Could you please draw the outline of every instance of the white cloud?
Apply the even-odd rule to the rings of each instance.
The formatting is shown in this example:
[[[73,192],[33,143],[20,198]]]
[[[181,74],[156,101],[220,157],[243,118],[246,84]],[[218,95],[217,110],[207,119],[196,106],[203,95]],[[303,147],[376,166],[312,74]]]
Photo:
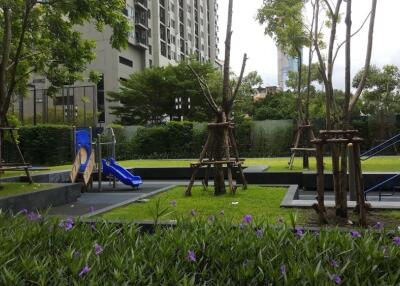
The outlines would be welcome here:
[[[263,0],[234,0],[233,30],[231,59],[231,66],[236,73],[239,73],[241,65],[243,54],[247,53],[249,58],[247,72],[256,70],[261,74],[266,85],[277,85],[277,54],[275,45],[272,39],[264,34],[264,30],[255,19],[257,9],[262,6]],[[397,30],[400,26],[400,19],[399,15],[400,7],[400,0],[379,0],[378,3],[372,59],[372,64],[380,66],[387,64],[395,64],[400,66],[400,39],[397,34]],[[352,74],[354,75],[357,71],[363,67],[367,40],[368,22],[362,31],[352,40]],[[371,4],[371,0],[353,0],[353,32],[359,27],[369,12]],[[227,18],[228,0],[219,0],[219,9],[220,43],[221,51],[220,58],[223,59],[224,55],[224,44]],[[334,72],[334,80],[335,88],[343,88],[344,84],[344,48],[340,53],[337,60]],[[338,42],[344,40],[345,30],[343,23],[339,29],[337,38]]]

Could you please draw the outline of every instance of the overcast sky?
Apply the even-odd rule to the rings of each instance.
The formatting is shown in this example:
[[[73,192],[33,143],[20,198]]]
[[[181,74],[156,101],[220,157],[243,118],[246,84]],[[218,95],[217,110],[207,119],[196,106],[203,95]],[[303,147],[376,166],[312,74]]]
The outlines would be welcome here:
[[[231,56],[232,54],[232,60],[231,65],[234,71],[238,74],[240,70],[243,54],[247,52],[249,59],[246,70],[247,72],[255,70],[261,75],[264,81],[264,85],[277,85],[277,50],[273,40],[264,34],[264,28],[254,19],[257,13],[257,9],[262,6],[263,0],[234,0],[233,31]],[[377,10],[373,52],[372,57],[372,64],[380,66],[387,64],[395,64],[400,66],[400,0],[379,0]],[[363,66],[365,55],[367,39],[368,25],[365,25],[363,31],[353,38],[352,46],[352,76]],[[353,0],[353,32],[359,27],[369,12],[371,7],[371,0]],[[223,60],[228,4],[229,0],[218,0],[219,5],[220,47],[221,51],[219,57]],[[334,74],[334,84],[336,88],[344,88],[344,50],[343,48],[336,62]],[[344,39],[345,31],[345,27],[343,23],[339,28],[338,41],[340,42]],[[305,56],[309,53],[305,51]]]

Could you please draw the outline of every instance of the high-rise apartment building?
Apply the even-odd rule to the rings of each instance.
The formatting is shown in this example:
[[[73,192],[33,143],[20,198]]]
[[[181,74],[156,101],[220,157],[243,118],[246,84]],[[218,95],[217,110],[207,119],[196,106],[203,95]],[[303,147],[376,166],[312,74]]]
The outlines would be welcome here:
[[[287,89],[286,82],[288,79],[288,75],[290,71],[292,71],[297,72],[298,68],[298,59],[294,57],[291,57],[286,54],[278,47],[277,49],[278,51],[278,86],[281,90],[285,90]]]
[[[107,101],[107,91],[118,91],[121,82],[127,79],[131,74],[153,66],[163,66],[176,63],[190,56],[195,56],[200,62],[209,61],[218,65],[217,57],[219,52],[218,43],[218,5],[217,0],[126,0],[126,7],[122,12],[131,21],[132,30],[128,40],[129,44],[127,49],[119,51],[111,47],[109,40],[113,32],[109,27],[101,32],[97,31],[95,25],[87,24],[76,28],[84,38],[95,40],[97,44],[96,49],[96,58],[87,68],[88,72],[92,70],[98,71],[102,75],[102,79],[97,87],[96,95],[92,97],[99,115],[98,120],[102,122],[110,123],[115,119],[110,113],[110,107],[113,103]],[[61,100],[45,99],[47,106],[63,103],[63,109],[66,102],[72,102],[73,106],[72,110],[79,109],[83,91],[77,88],[68,92],[67,100]],[[37,90],[45,90],[48,86],[48,82],[36,74],[33,78],[33,83]],[[29,116],[33,102],[23,104],[25,117]],[[76,83],[74,86],[91,85],[88,81]],[[44,96],[36,104],[42,104]],[[65,97],[64,89],[61,96]],[[38,110],[44,109],[38,106]]]

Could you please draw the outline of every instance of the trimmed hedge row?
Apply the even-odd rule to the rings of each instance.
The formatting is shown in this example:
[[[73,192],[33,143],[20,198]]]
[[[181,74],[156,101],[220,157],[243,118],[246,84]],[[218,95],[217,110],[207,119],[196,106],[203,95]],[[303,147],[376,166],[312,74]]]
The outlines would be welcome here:
[[[205,123],[179,122],[172,122],[162,125],[135,128],[133,133],[131,128],[127,128],[117,125],[113,125],[117,141],[116,150],[117,160],[142,159],[158,159],[169,158],[173,159],[186,158],[197,158],[206,140],[207,130]],[[254,122],[250,120],[241,120],[236,123],[235,133],[237,143],[239,147],[240,157],[274,157],[290,155],[290,149],[293,137],[294,125],[291,121],[276,121]],[[20,145],[25,157],[26,161],[36,165],[51,165],[68,164],[72,162],[72,134],[70,126],[54,125],[23,126],[19,131]],[[371,122],[362,118],[353,120],[354,128],[358,129],[365,141],[362,147],[365,150],[376,144],[376,126]],[[6,142],[3,153],[7,161],[18,161],[15,148],[10,142]],[[313,125],[316,130],[324,127],[323,121],[315,121]],[[104,157],[111,156],[110,148],[105,146],[102,153]]]

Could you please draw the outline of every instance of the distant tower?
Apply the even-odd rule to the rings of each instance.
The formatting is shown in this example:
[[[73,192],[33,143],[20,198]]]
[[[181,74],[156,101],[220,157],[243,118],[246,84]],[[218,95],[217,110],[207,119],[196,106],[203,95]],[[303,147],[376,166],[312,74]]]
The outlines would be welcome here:
[[[287,79],[288,81],[288,75],[289,71],[292,71],[297,72],[298,68],[298,59],[294,57],[291,57],[286,54],[278,47],[278,85],[281,90],[285,90],[287,89],[286,84]]]

